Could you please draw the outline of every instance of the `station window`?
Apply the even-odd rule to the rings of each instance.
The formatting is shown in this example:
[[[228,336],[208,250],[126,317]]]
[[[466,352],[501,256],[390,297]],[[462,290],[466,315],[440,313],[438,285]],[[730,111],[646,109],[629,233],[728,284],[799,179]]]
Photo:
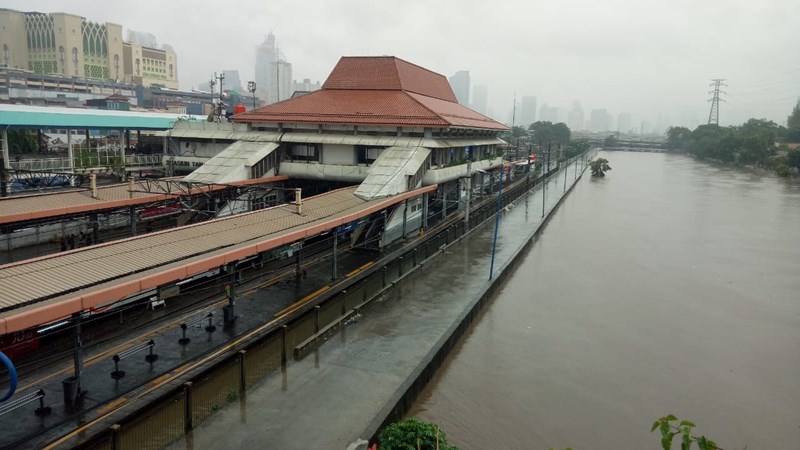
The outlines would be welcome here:
[[[316,144],[294,144],[291,148],[291,152],[290,159],[296,161],[319,161],[319,156],[318,149]]]
[[[356,146],[357,162],[359,164],[372,164],[378,157],[383,150],[383,147],[378,147]]]

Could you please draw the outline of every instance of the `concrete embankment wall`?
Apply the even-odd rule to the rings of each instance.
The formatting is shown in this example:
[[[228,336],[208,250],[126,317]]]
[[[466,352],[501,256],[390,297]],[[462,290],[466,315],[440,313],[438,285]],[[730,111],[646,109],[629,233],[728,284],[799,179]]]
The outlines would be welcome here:
[[[542,221],[532,229],[524,241],[514,252],[512,257],[499,267],[492,279],[488,281],[435,345],[431,349],[413,372],[396,391],[390,400],[364,431],[363,437],[371,442],[375,441],[382,428],[403,418],[413,405],[416,399],[446,360],[450,352],[470,327],[483,308],[492,300],[495,293],[518,266],[518,262],[526,255],[535,238],[581,178],[587,167],[584,166],[579,175],[570,183],[569,187],[554,205],[547,211]]]

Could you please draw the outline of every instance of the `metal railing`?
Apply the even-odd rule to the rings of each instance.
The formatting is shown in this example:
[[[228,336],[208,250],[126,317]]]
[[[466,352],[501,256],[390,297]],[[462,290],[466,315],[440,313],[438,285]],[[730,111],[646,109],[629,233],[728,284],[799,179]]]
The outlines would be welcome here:
[[[116,153],[112,152],[90,153],[84,152],[73,156],[74,165],[70,165],[69,157],[29,158],[10,161],[10,167],[16,170],[50,172],[67,172],[74,168],[105,167],[111,167],[123,165],[127,168],[150,167],[163,167],[163,154],[140,154],[126,155],[124,160]]]

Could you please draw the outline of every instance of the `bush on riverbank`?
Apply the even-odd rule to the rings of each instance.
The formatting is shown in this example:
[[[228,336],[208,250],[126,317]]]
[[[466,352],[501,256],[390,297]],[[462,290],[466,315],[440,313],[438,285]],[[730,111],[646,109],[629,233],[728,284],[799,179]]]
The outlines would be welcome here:
[[[415,417],[411,417],[398,422],[394,423],[386,427],[379,435],[378,440],[380,450],[458,450],[457,447],[448,444],[446,434],[439,426],[432,423],[423,422]]]

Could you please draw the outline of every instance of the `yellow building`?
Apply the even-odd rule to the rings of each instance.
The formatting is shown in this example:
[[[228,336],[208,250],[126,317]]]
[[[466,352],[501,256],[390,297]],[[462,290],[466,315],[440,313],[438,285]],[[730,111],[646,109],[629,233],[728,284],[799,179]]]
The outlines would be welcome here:
[[[0,8],[0,66],[27,70],[36,74],[106,80],[113,80],[150,86],[155,83],[170,88],[178,89],[176,56],[172,48],[160,49],[145,48],[135,43],[125,42],[122,37],[122,26],[114,23],[96,23],[79,16],[66,13],[51,13],[23,12]]]

